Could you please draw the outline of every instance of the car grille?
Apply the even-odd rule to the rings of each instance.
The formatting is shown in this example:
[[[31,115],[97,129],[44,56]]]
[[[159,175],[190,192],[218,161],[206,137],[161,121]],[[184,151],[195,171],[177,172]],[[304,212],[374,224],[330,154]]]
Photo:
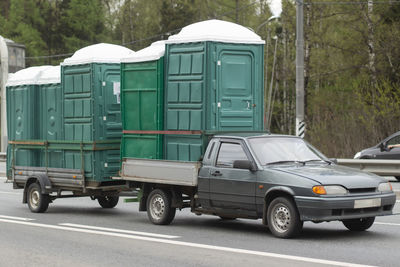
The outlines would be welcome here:
[[[377,192],[377,189],[374,187],[370,187],[372,188],[361,188],[349,189],[349,193],[352,194],[357,194],[368,193],[372,193]]]

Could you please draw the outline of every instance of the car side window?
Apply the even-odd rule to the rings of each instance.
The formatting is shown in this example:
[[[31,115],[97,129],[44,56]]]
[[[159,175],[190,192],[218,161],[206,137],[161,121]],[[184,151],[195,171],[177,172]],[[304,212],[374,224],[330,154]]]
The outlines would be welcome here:
[[[391,139],[387,142],[387,145],[393,145],[400,144],[400,135],[396,136]]]
[[[247,156],[244,151],[240,144],[234,143],[226,143],[226,142],[221,144],[218,155],[216,165],[220,167],[233,167],[233,162],[236,160],[248,160]]]

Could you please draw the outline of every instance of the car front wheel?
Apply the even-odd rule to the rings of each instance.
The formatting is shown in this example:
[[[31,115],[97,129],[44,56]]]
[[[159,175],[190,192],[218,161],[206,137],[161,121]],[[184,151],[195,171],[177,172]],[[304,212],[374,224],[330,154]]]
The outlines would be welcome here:
[[[268,208],[267,215],[268,226],[272,234],[277,237],[284,238],[290,238],[295,236],[300,233],[303,223],[300,219],[299,213],[294,203],[291,199],[284,197],[278,197],[271,202]]]
[[[376,217],[366,217],[368,218],[351,219],[347,220],[343,220],[342,222],[346,228],[347,228],[351,231],[364,231],[371,227],[373,225],[375,218]]]

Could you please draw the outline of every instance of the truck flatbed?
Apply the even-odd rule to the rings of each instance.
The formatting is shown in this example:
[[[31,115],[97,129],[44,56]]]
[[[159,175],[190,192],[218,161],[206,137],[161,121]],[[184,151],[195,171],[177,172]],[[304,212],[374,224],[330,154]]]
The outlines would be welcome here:
[[[121,178],[125,180],[150,183],[179,185],[184,186],[192,186],[194,187],[198,185],[198,173],[201,166],[201,162],[189,162],[161,160],[127,158],[123,160],[121,172]]]

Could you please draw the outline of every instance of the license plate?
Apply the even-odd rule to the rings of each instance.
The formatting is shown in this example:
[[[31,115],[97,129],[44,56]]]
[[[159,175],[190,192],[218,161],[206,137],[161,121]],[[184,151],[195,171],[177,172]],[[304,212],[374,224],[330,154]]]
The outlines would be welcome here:
[[[372,199],[368,199],[356,200],[354,202],[354,208],[356,209],[372,207],[377,207],[381,206],[381,198],[376,198]]]

